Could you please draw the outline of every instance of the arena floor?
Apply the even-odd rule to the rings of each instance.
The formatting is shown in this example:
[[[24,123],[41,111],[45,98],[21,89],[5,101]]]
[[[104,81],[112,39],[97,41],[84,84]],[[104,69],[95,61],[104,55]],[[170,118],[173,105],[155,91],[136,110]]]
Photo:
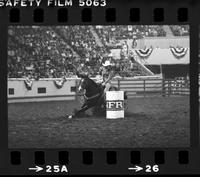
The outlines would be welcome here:
[[[68,114],[75,108],[81,106],[75,101],[46,102],[40,103],[26,103],[8,104],[9,139],[9,148],[120,148],[155,147],[185,147],[190,145],[190,130],[189,107],[189,97],[183,96],[185,97],[169,97],[165,98],[161,97],[141,98],[133,98],[128,100],[128,109],[126,112],[126,116],[124,119],[108,120],[104,117],[96,117],[92,116],[81,118],[77,118],[69,120],[64,118],[63,115]]]

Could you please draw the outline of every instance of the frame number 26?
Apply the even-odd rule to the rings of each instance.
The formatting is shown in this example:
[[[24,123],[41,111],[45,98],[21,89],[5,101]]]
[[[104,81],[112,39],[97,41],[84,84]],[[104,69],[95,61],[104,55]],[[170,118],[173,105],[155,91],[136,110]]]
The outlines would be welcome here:
[[[154,166],[148,165],[144,166],[146,167],[145,170],[146,173],[153,173],[151,172],[155,173],[159,172],[159,166],[157,165],[152,165]]]

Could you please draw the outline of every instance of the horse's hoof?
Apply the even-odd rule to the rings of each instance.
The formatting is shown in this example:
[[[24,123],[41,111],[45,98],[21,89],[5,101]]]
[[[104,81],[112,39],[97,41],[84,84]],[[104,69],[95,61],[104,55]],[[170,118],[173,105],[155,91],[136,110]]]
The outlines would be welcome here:
[[[67,119],[71,119],[75,117],[72,115],[66,115],[65,118]]]
[[[68,118],[68,119],[72,119],[73,117],[73,115],[69,115]]]

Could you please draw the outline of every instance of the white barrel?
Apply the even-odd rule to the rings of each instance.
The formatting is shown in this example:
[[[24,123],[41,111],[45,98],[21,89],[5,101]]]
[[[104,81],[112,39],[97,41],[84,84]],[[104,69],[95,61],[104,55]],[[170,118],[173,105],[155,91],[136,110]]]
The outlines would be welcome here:
[[[107,119],[111,119],[124,118],[124,91],[107,91],[106,94],[106,117]]]

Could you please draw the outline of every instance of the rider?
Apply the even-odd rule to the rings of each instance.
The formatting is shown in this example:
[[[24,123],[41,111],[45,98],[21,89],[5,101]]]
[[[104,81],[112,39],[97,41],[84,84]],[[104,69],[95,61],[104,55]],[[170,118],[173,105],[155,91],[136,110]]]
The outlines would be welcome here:
[[[97,84],[101,84],[104,88],[104,92],[109,91],[109,90],[111,86],[110,82],[114,76],[115,74],[115,72],[111,63],[110,60],[106,60],[105,63],[104,62],[100,68],[99,73],[99,78],[97,78]],[[82,75],[88,76],[88,73],[86,72],[83,73],[82,71],[80,74],[80,72],[76,70],[76,75],[79,77],[84,76]]]
[[[104,92],[109,91],[109,90],[111,86],[110,82],[114,76],[115,74],[115,73],[112,66],[110,61],[108,59],[107,62],[106,60],[104,64],[103,62],[101,69],[100,67],[99,75],[100,73],[102,80],[102,84],[101,82],[102,86],[104,86],[105,87]]]

